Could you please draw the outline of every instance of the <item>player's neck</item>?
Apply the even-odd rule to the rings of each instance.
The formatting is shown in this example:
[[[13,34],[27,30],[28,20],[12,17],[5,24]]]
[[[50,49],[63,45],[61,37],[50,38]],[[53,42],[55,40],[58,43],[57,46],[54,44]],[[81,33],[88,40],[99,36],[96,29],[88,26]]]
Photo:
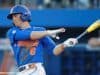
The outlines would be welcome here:
[[[31,27],[30,26],[29,22],[23,22],[20,28],[22,29],[26,29]]]

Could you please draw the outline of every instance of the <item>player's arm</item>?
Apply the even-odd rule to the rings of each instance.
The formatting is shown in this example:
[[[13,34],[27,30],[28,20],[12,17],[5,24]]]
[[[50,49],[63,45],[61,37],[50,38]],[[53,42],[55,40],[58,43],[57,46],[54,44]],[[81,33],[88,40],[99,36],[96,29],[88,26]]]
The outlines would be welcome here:
[[[58,33],[65,32],[65,29],[63,28],[59,28],[61,29],[52,30],[40,31],[32,31],[30,37],[32,40],[37,39],[38,39],[42,38],[46,36],[50,36],[54,35]]]
[[[60,44],[59,44],[55,47],[53,51],[54,55],[58,55],[62,53],[66,47],[72,47],[78,43],[77,39],[73,38],[69,38],[69,39]]]
[[[63,44],[59,44],[54,48],[53,53],[54,55],[58,55],[62,53],[63,52],[65,47],[64,46]]]
[[[13,39],[16,40],[25,40],[32,39],[33,40],[40,39],[46,36],[51,36],[58,33],[64,32],[66,30],[63,28],[62,28],[55,30],[50,30],[40,31],[36,30],[38,31],[34,30],[12,30],[11,32],[13,36]]]

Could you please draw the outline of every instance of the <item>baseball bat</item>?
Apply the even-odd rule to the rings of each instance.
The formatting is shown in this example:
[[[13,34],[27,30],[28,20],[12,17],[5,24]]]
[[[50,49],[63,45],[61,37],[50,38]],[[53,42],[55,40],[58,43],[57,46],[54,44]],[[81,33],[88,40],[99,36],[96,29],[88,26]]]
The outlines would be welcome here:
[[[76,38],[78,40],[85,35],[85,34],[90,33],[98,28],[100,28],[100,20],[95,21],[92,25],[91,25],[81,34]]]

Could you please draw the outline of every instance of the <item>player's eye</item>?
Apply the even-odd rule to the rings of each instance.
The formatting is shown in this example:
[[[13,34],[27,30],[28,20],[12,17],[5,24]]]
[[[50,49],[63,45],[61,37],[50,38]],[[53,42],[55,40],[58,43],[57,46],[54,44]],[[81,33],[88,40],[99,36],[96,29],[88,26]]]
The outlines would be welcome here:
[[[21,15],[19,14],[13,14],[14,17],[19,17]]]

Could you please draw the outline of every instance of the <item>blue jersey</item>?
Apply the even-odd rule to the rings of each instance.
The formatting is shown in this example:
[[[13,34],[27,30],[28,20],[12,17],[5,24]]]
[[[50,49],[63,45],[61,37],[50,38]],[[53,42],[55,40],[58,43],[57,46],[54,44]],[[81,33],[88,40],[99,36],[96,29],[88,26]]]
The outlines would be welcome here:
[[[32,40],[30,39],[30,35],[32,31],[44,31],[45,29],[46,28],[38,27],[32,27],[25,29],[19,29],[18,27],[14,27],[10,29],[7,34],[8,38],[10,39],[11,45],[13,49],[14,55],[16,59],[18,67],[26,64],[31,63],[39,62],[43,63],[43,50],[46,49],[47,49],[52,51],[55,46],[55,44],[53,40],[49,37],[47,36],[40,39]]]

